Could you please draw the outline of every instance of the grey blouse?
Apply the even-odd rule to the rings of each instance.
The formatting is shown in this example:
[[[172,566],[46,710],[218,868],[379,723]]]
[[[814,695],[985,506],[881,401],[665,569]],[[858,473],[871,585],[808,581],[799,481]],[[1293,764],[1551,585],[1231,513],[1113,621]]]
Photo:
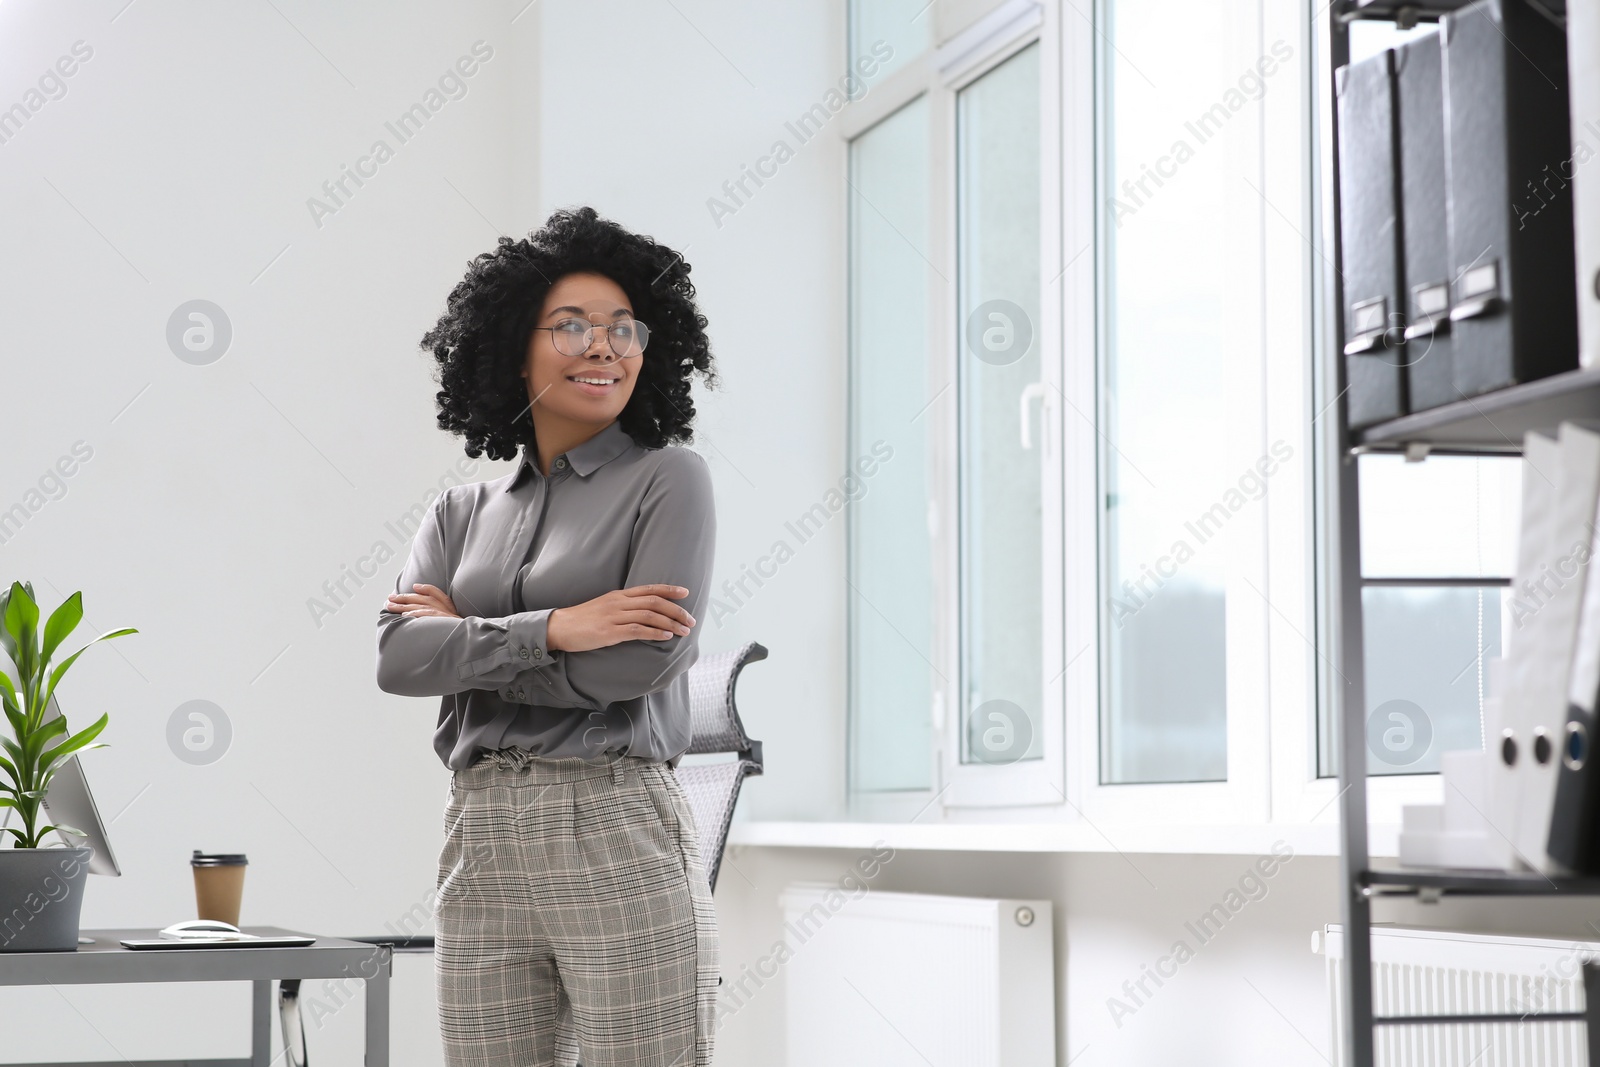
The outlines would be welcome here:
[[[449,769],[466,769],[487,750],[518,745],[544,757],[597,759],[612,752],[661,761],[675,760],[689,745],[691,728],[686,671],[697,661],[714,553],[715,513],[709,469],[700,454],[682,447],[644,448],[616,423],[555,459],[546,477],[526,451],[517,471],[503,479],[449,487],[423,517],[395,591],[411,592],[414,583],[433,584],[448,593],[462,618],[408,617],[379,608],[376,677],[381,690],[402,695],[443,697],[433,747]],[[650,583],[680,584],[690,595],[676,600],[697,621],[688,634],[661,640],[636,640],[582,652],[550,650],[545,638],[549,613],[619,589]]]

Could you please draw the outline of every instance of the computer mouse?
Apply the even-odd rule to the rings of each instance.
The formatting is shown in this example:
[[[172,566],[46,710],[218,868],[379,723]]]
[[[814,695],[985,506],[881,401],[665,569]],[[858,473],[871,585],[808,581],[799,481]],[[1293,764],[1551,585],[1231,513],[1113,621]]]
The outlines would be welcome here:
[[[160,930],[160,936],[170,938],[182,938],[186,937],[209,938],[230,934],[237,935],[241,933],[238,927],[222,921],[205,919],[195,919],[177,923]]]

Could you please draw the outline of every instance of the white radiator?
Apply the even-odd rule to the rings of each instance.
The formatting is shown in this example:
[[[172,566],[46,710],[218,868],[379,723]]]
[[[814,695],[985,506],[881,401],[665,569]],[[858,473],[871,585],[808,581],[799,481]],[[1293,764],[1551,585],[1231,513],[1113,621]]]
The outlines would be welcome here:
[[[1380,926],[1371,929],[1374,1015],[1555,1012],[1583,1011],[1582,962],[1600,956],[1600,942],[1542,939]],[[1582,1022],[1528,1022],[1521,1023],[1378,1026],[1374,1032],[1375,1062],[1380,1067],[1441,1067],[1470,1064],[1478,1067],[1582,1067],[1586,1062]],[[1344,1021],[1343,981],[1344,941],[1340,926],[1327,926],[1325,954],[1337,1066],[1348,1063],[1342,1044]]]
[[[836,885],[803,883],[787,887],[781,897],[789,955],[782,962],[786,988],[788,1067],[837,1067],[852,1063],[879,1067],[1055,1067],[1054,962],[1051,905],[1047,900],[1002,900],[885,892],[858,887],[854,896]]]

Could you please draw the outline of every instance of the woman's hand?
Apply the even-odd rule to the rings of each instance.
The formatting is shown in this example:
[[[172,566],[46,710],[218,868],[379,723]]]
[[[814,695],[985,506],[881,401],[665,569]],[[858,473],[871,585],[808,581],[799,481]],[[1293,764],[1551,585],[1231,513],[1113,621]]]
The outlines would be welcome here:
[[[451,598],[442,590],[435,586],[427,584],[416,584],[412,587],[416,592],[393,594],[389,596],[385,607],[387,611],[398,613],[408,617],[420,617],[433,616],[451,618],[460,618]]]
[[[685,609],[671,601],[688,595],[687,588],[666,584],[648,584],[611,592],[581,604],[552,611],[547,620],[546,638],[550,650],[585,651],[614,645],[629,640],[666,640],[679,635],[687,635],[696,621]]]

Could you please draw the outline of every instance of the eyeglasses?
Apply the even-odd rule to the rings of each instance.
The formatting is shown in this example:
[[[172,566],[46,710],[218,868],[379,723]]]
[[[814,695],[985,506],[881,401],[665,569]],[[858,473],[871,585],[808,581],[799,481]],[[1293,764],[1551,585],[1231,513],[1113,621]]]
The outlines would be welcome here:
[[[572,357],[582,356],[593,344],[595,331],[606,330],[609,346],[619,359],[640,356],[648,343],[649,331],[645,324],[635,319],[625,319],[606,325],[593,325],[581,319],[567,318],[549,327],[534,327],[538,330],[551,331],[553,345],[561,354]]]

